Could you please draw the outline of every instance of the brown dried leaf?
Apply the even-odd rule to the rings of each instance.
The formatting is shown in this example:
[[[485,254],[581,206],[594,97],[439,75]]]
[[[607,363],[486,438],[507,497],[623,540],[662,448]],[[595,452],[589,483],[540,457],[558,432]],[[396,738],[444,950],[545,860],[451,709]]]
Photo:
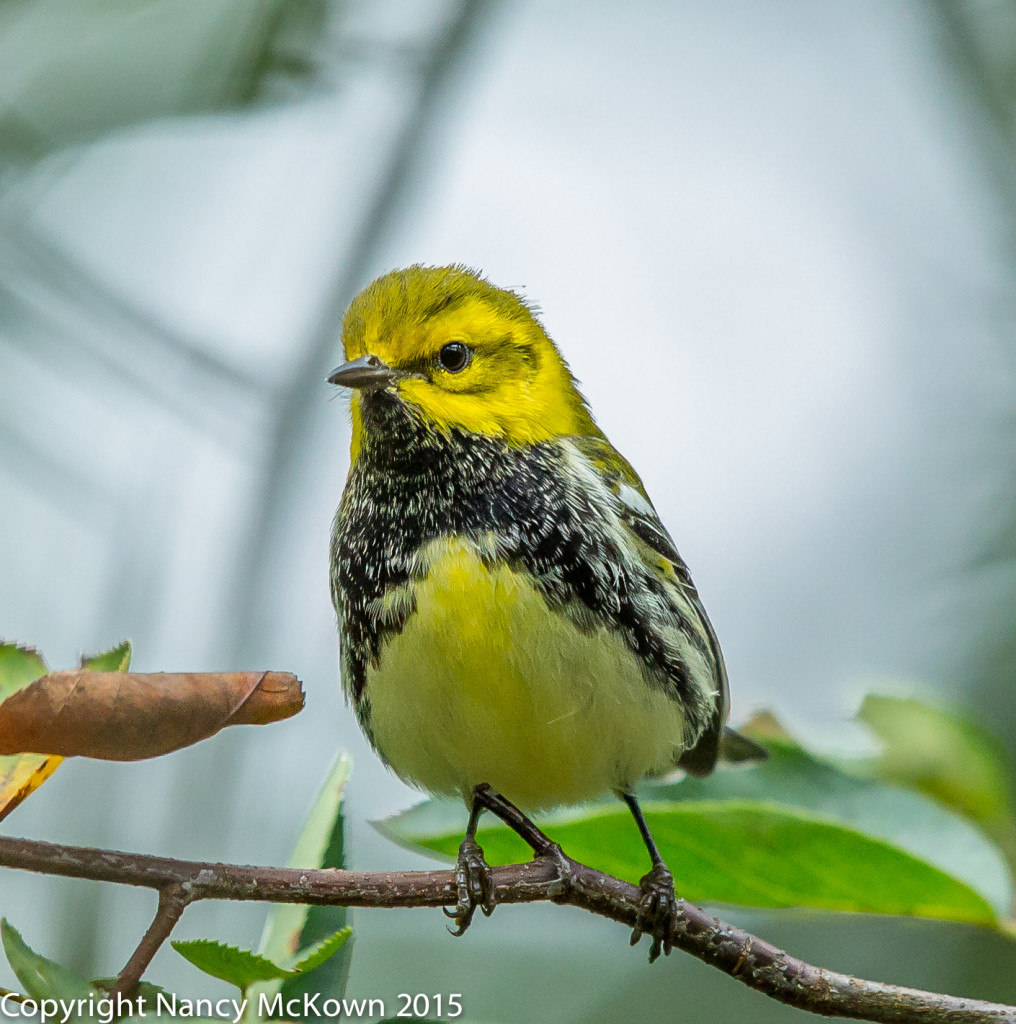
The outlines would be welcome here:
[[[62,761],[61,757],[26,754],[21,756],[0,757],[0,821],[7,816],[51,776]],[[41,655],[30,647],[0,640],[0,699],[20,690],[47,673],[47,666]]]
[[[288,673],[129,673],[80,670],[49,673],[0,703],[0,755],[27,752],[128,761],[156,757],[200,741],[233,724],[264,724],[290,717],[302,709],[304,700],[300,680]]]
[[[50,777],[64,760],[59,755],[40,755],[32,753],[22,753],[9,756],[0,756],[0,821],[7,816]],[[34,649],[13,643],[0,641],[0,701],[25,688],[46,674],[48,669],[44,660]],[[129,668],[132,652],[131,642],[126,640],[113,648],[95,655],[81,657],[81,669],[124,672]]]

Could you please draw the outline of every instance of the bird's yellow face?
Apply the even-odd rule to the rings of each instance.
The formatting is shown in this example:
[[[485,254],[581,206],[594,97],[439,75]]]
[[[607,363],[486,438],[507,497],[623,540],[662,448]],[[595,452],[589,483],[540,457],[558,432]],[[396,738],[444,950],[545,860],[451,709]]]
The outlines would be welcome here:
[[[366,288],[352,303],[343,322],[343,341],[347,363],[333,373],[331,381],[353,387],[353,457],[357,455],[362,441],[362,392],[384,389],[392,392],[421,415],[427,425],[442,433],[452,429],[501,438],[514,445],[531,444],[564,435],[599,433],[564,361],[528,306],[514,293],[496,288],[472,272],[459,267],[431,268],[413,267],[384,276]]]

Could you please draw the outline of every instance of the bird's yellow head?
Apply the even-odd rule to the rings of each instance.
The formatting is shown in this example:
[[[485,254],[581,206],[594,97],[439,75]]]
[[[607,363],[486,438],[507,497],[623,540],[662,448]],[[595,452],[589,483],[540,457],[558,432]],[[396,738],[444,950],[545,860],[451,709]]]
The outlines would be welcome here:
[[[443,433],[453,429],[500,438],[513,445],[533,444],[564,435],[600,435],[567,366],[528,304],[512,291],[497,288],[475,272],[461,266],[437,267],[414,266],[381,276],[355,297],[343,319],[343,346],[348,362],[334,371],[328,380],[353,388],[353,458],[357,456],[362,440],[364,394],[382,389],[397,396],[431,428]]]

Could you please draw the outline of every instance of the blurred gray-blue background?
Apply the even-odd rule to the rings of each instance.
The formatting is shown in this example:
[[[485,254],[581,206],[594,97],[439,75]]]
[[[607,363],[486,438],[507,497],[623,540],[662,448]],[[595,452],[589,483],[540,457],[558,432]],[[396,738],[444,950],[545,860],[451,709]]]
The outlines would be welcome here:
[[[1012,745],[1016,569],[1014,442],[1016,275],[1016,5],[1008,0],[634,0],[627,2],[436,0],[10,0],[0,5],[0,635],[37,645],[55,668],[130,636],[138,670],[286,669],[300,674],[308,693],[306,713],[268,729],[232,730],[203,745],[134,767],[71,761],[3,826],[11,834],[204,859],[281,863],[336,747],[355,755],[349,806],[352,864],[364,868],[427,866],[379,837],[366,823],[416,800],[369,752],[340,696],[326,569],[328,527],[348,465],[348,409],[322,381],[340,357],[337,324],[348,299],[378,272],[413,262],[466,262],[538,302],[608,435],[636,466],[692,569],[728,656],[736,720],[765,705],[828,748],[855,748],[866,740],[845,721],[866,686],[923,687],[979,708]],[[791,1020],[790,1012],[679,954],[651,969],[618,928],[571,909],[503,908],[454,941],[435,911],[357,913],[351,996],[460,991],[469,1021],[604,1024],[637,1016],[642,1021]],[[876,919],[737,912],[736,919],[815,963],[888,981],[1012,1001],[1011,948],[1001,939],[964,927]],[[125,962],[155,907],[148,892],[3,872],[0,909],[37,949],[92,973],[111,975]],[[191,908],[177,933],[256,945],[265,909],[214,903]],[[165,948],[150,975],[185,995],[215,994],[209,982]]]

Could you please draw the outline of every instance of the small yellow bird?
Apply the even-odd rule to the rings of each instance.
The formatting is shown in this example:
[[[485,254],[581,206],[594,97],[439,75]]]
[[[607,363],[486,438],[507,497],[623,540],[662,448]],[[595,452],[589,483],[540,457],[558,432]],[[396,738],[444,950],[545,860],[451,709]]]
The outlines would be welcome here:
[[[725,727],[728,699],[723,657],[690,575],[633,469],[599,430],[563,359],[529,303],[462,266],[412,266],[374,280],[350,305],[343,322],[344,362],[328,381],[353,389],[351,467],[332,531],[330,591],[338,617],[344,689],[373,748],[402,779],[431,793],[461,795],[472,809],[458,864],[457,934],[466,929],[476,907],[493,910],[492,887],[475,832],[482,809],[498,810],[497,794],[526,811],[585,801],[613,790],[630,806],[651,858],[634,937],[652,934],[651,960],[666,948],[677,907],[673,882],[632,792],[637,781],[681,767],[698,776],[710,772],[721,754],[740,761],[760,754],[757,746]]]

